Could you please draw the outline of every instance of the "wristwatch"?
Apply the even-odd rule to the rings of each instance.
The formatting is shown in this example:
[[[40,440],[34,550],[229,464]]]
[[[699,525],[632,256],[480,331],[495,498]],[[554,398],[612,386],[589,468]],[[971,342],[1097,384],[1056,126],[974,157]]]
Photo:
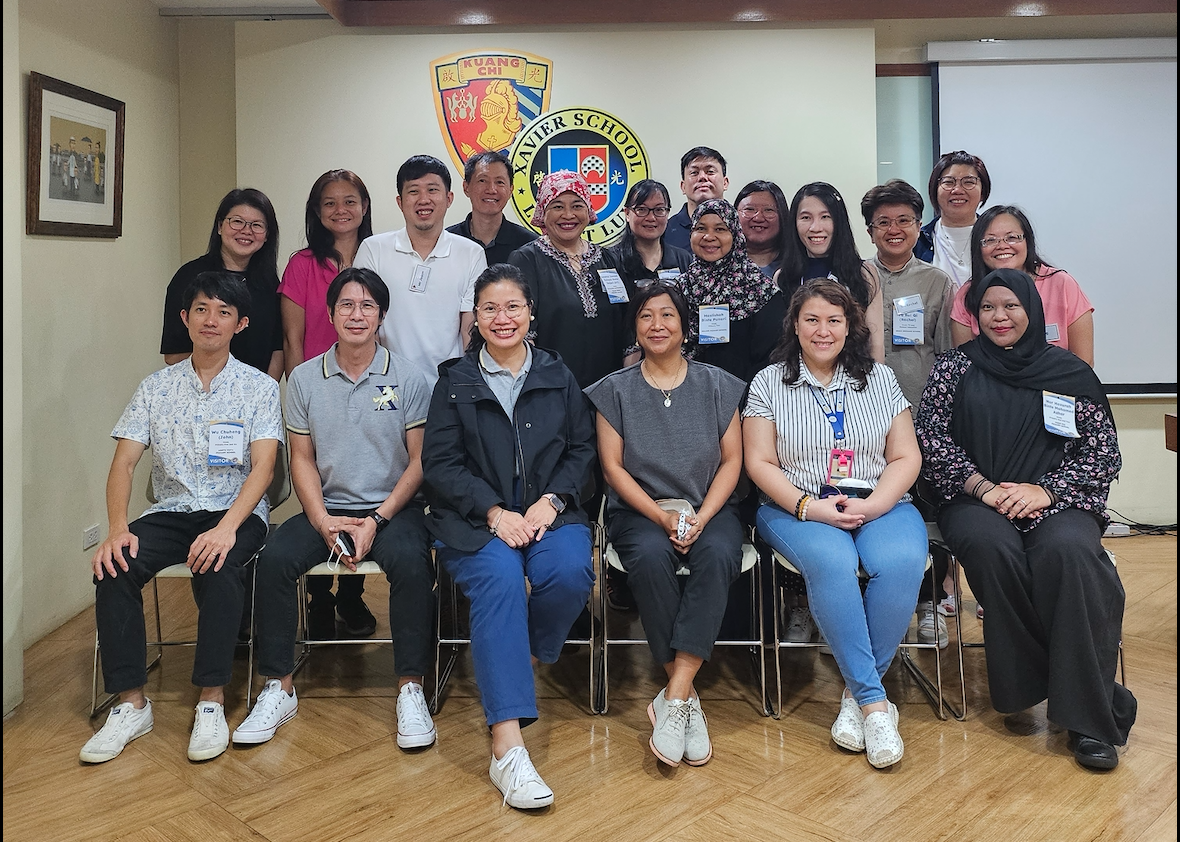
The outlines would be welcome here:
[[[553,507],[558,515],[562,514],[566,508],[566,504],[560,496],[553,492],[542,495]]]
[[[390,520],[379,514],[378,510],[373,510],[366,516],[375,520],[376,526],[376,532],[379,533],[388,525]]]

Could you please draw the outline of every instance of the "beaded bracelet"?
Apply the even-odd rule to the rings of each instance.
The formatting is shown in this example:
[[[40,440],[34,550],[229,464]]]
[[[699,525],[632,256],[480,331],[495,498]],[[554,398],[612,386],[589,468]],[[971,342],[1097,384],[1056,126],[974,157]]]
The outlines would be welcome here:
[[[801,515],[799,518],[800,522],[805,522],[807,518],[807,510],[809,506],[811,497],[808,497],[802,508]]]
[[[802,514],[811,496],[805,493],[799,498],[799,499],[796,505],[794,513],[797,520],[803,520]]]

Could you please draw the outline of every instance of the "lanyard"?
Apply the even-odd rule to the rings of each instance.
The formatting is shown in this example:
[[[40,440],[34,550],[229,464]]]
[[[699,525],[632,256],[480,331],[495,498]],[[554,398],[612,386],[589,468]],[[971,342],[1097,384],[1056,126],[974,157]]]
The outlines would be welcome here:
[[[809,384],[810,391],[833,429],[836,441],[840,443],[844,438],[844,405],[845,389],[841,388],[835,391],[835,398],[836,404],[834,410],[828,402],[826,394]]]

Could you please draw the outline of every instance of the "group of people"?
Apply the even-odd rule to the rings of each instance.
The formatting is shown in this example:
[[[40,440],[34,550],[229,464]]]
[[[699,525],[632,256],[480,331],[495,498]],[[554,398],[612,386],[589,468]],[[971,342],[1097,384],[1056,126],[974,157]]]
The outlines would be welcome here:
[[[801,572],[794,607],[822,632],[846,683],[831,737],[881,769],[900,761],[905,749],[882,680],[922,598],[932,619],[940,593],[920,594],[928,542],[914,487],[921,472],[933,489],[933,511],[987,613],[985,633],[993,705],[1006,713],[1049,699],[1048,717],[1070,730],[1078,761],[1109,769],[1135,718],[1134,696],[1113,681],[1123,590],[1101,546],[1107,490],[1120,465],[1110,406],[1092,369],[1092,310],[1072,278],[1041,261],[1025,214],[1007,205],[973,218],[991,186],[982,160],[959,151],[939,159],[928,190],[941,215],[922,229],[923,198],[896,179],[869,190],[860,207],[878,254],[860,259],[843,196],[824,181],[801,186],[790,203],[772,181],[752,181],[730,205],[724,157],[698,146],[680,161],[686,205],[674,216],[667,187],[649,179],[631,186],[622,241],[604,249],[583,236],[595,217],[589,186],[578,173],[551,172],[540,185],[530,232],[503,219],[511,182],[507,161],[495,152],[469,158],[462,183],[473,209],[460,225],[443,227],[453,197],[448,167],[431,156],[412,156],[396,173],[404,229],[373,235],[369,192],[355,172],[331,169],[315,182],[305,208],[306,246],[277,278],[278,223],[271,202],[256,189],[232,190],[219,205],[206,254],[180,268],[167,290],[161,350],[169,367],[145,379],[111,435],[118,441],[107,488],[109,534],[92,559],[105,685],[120,701],[81,752],[83,762],[105,762],[152,728],[140,589],[161,568],[184,559],[192,570],[200,620],[192,680],[201,690],[187,756],[207,761],[235,744],[266,743],[299,709],[293,680],[298,578],[326,557],[350,567],[371,558],[390,581],[389,613],[397,679],[397,744],[405,750],[433,745],[437,734],[421,688],[433,645],[432,553],[469,600],[472,657],[491,744],[490,778],[512,807],[546,807],[555,797],[530,761],[521,730],[538,716],[533,667],[556,660],[594,585],[591,525],[602,517],[666,684],[648,706],[653,754],[666,765],[703,765],[714,751],[694,680],[715,646],[750,527]],[[254,626],[265,685],[245,720],[230,733],[223,706],[239,619],[247,623],[245,565],[257,554]],[[312,636],[371,635],[376,625],[353,575],[311,593]],[[268,538],[266,489],[285,440],[300,511]],[[150,445],[156,505],[128,524],[132,470]],[[971,260],[958,293],[952,271],[969,247]],[[277,381],[289,380],[280,415]]]

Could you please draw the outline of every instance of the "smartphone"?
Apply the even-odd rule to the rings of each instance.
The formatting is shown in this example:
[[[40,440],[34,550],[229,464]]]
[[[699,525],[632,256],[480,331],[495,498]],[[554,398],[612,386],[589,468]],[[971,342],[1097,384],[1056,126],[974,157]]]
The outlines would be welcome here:
[[[868,498],[873,491],[873,487],[863,480],[844,478],[837,481],[835,487],[842,493],[850,497],[855,497],[863,499]]]
[[[342,556],[355,557],[355,545],[352,536],[346,532],[340,532],[336,534],[335,547],[336,551]]]

